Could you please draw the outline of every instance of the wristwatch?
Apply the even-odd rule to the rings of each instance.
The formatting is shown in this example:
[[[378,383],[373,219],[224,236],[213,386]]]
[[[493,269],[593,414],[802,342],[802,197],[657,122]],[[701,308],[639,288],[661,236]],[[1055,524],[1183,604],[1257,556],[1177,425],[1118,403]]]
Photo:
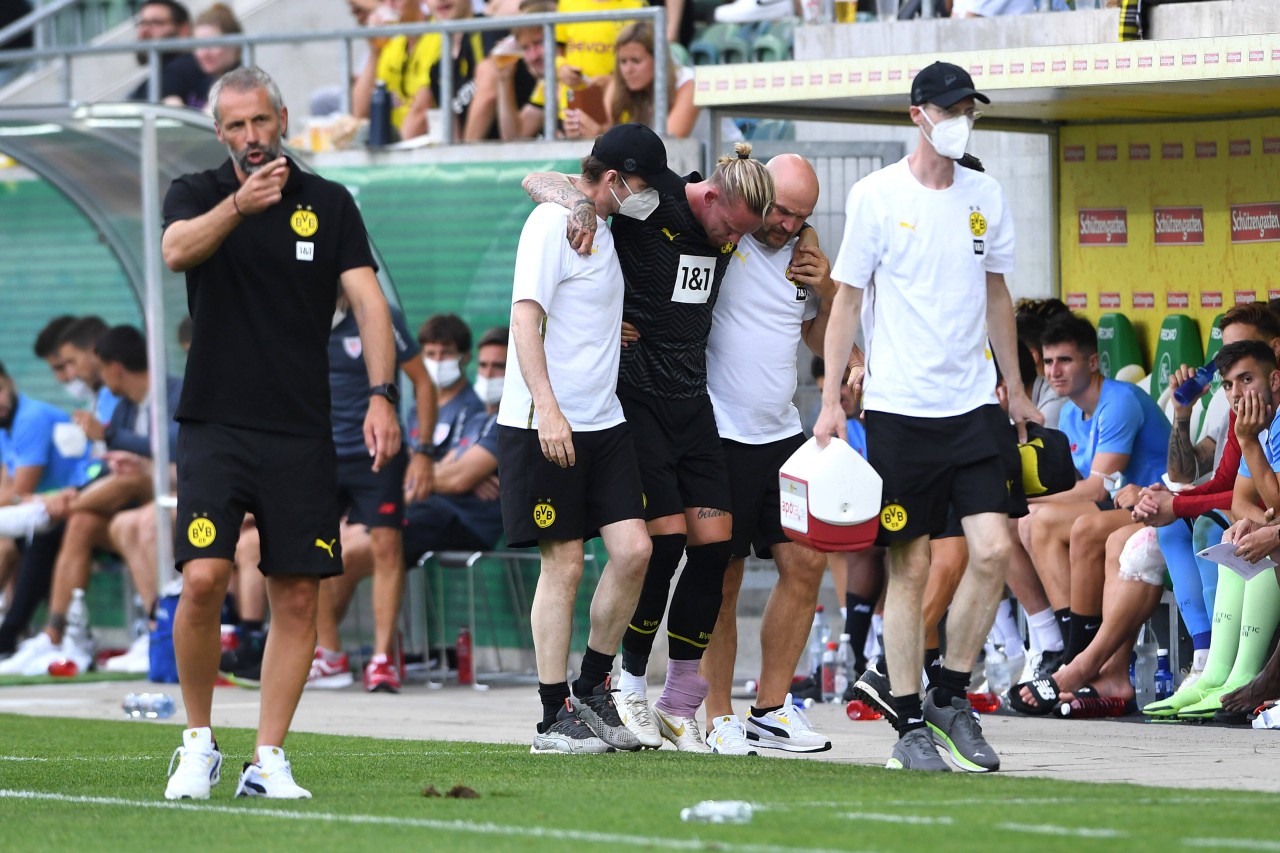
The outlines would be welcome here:
[[[400,392],[398,386],[393,383],[386,383],[370,387],[369,396],[382,396],[394,406],[398,404],[400,400]]]
[[[433,443],[418,443],[412,446],[412,453],[422,454],[433,458],[437,449],[436,445]]]

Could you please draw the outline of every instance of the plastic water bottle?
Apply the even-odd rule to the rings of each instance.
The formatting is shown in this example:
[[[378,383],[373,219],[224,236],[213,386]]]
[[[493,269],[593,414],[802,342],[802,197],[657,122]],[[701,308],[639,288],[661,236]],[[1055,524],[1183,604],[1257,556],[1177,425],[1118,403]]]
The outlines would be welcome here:
[[[169,695],[162,693],[129,693],[124,699],[122,707],[126,715],[131,718],[164,719],[171,717],[175,712],[175,702]]]
[[[465,686],[474,684],[474,677],[472,639],[468,626],[464,625],[460,627],[456,645],[456,652],[458,676],[458,683]]]
[[[1133,682],[1135,690],[1135,698],[1139,709],[1156,700],[1157,646],[1154,631],[1148,621],[1141,630],[1135,648],[1134,673]]]
[[[854,666],[854,657],[851,645],[851,636],[846,633],[841,633],[839,638],[839,642],[835,664],[835,691],[837,698],[843,698],[850,684],[856,681],[858,673],[853,672]]]
[[[820,672],[822,655],[825,644],[822,638],[823,622],[823,605],[817,605],[808,643],[809,673],[820,685]]]
[[[391,140],[391,96],[385,82],[380,80],[377,84],[371,98],[370,109],[370,120],[367,143],[369,148],[381,148],[389,144]]]
[[[1209,386],[1217,372],[1216,362],[1211,361],[1196,370],[1192,377],[1187,380],[1175,390],[1173,396],[1177,403],[1182,406],[1190,406],[1198,399]]]
[[[1012,675],[1008,658],[1005,656],[1003,645],[988,645],[984,667],[988,692],[1000,697],[1006,696],[1012,684]]]
[[[71,602],[66,615],[67,622],[64,636],[78,647],[88,650],[90,645],[89,613],[83,589],[74,589]]]
[[[681,819],[685,822],[720,824],[725,823],[742,824],[749,823],[753,816],[753,809],[750,803],[743,801],[725,801],[705,800],[692,807],[681,809]]]
[[[822,676],[821,680],[822,702],[827,703],[835,701],[839,695],[836,686],[836,661],[838,646],[837,642],[828,642],[822,656]]]
[[[1170,668],[1169,659],[1169,653],[1167,649],[1158,649],[1157,656],[1157,666],[1155,674],[1155,691],[1156,701],[1166,699],[1174,693],[1174,678]]]
[[[1124,715],[1125,707],[1125,701],[1118,697],[1087,697],[1074,699],[1069,703],[1065,703],[1059,706],[1058,712],[1062,717],[1079,718],[1098,718],[1119,717]]]

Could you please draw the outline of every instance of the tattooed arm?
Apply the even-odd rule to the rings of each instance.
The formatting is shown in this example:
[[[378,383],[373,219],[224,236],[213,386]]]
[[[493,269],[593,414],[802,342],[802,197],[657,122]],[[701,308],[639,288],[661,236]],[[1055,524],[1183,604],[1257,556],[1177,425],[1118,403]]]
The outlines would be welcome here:
[[[1201,471],[1208,471],[1212,466],[1216,442],[1207,436],[1194,446],[1191,441],[1191,418],[1176,417],[1170,435],[1167,464],[1169,478],[1175,482],[1194,483]]]
[[[567,238],[573,250],[585,256],[590,255],[597,223],[597,215],[594,202],[576,187],[576,178],[559,173],[532,173],[525,178],[522,185],[533,201],[540,203],[548,202],[558,204],[571,210],[567,225]]]

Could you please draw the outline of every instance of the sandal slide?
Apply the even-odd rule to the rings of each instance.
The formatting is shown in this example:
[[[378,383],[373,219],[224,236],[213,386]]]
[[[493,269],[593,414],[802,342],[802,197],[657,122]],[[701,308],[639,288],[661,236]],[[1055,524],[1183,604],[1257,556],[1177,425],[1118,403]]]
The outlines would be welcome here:
[[[1016,711],[1023,714],[1033,716],[1044,716],[1049,714],[1058,703],[1060,692],[1056,681],[1051,675],[1015,685],[1008,691],[1009,705]],[[1031,689],[1033,702],[1024,701],[1021,694],[1023,687]]]

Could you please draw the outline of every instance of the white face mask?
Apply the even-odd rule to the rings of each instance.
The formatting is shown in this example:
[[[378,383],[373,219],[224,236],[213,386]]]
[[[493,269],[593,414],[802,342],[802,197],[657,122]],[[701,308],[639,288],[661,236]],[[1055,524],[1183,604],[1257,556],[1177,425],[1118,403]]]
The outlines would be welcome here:
[[[78,402],[91,402],[97,397],[91,387],[81,379],[73,378],[64,383],[64,389],[72,398]]]
[[[965,154],[974,120],[964,115],[946,119],[935,124],[929,117],[925,110],[921,107],[921,113],[932,129],[932,134],[925,135],[940,156],[958,161]]]
[[[642,221],[647,219],[660,204],[660,196],[656,189],[648,188],[638,193],[632,191],[620,175],[619,180],[627,189],[630,194],[626,199],[619,200],[611,185],[609,188],[612,195],[619,205],[619,214]]]
[[[462,377],[460,364],[461,359],[456,357],[451,359],[434,360],[424,356],[423,361],[428,374],[437,388],[447,388],[457,383]]]
[[[485,405],[490,406],[498,404],[501,400],[504,386],[504,377],[493,377],[477,376],[473,386],[473,390]]]

